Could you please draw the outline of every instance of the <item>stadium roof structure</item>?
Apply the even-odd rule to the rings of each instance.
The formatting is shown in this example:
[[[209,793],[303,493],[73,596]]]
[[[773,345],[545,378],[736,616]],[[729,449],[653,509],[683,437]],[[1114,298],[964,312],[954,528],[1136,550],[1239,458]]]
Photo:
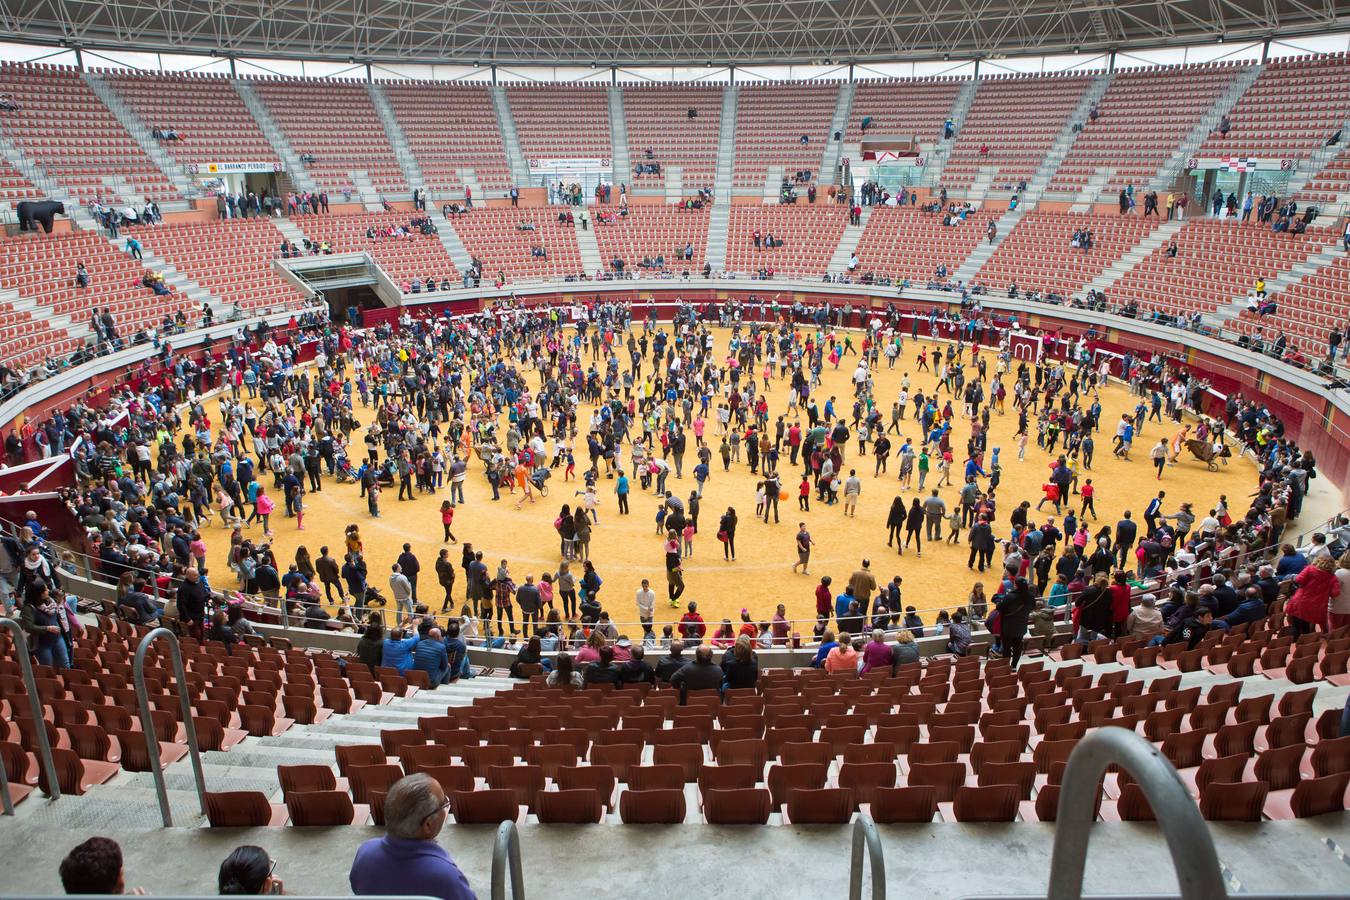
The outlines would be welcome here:
[[[0,33],[5,39],[108,49],[325,59],[359,62],[522,64],[527,63],[712,65],[766,63],[831,63],[1069,53],[1221,40],[1255,40],[1350,29],[1350,6],[1342,0],[417,0],[0,0]]]

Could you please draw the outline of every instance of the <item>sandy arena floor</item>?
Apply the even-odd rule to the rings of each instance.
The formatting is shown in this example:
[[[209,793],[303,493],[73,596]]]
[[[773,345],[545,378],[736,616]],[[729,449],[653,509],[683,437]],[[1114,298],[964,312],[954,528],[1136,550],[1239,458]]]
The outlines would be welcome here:
[[[801,469],[789,465],[786,451],[780,465],[789,499],[780,504],[781,524],[754,519],[756,479],[743,461],[722,472],[714,423],[704,435],[713,448],[712,475],[706,485],[693,557],[684,562],[687,589],[678,610],[666,604],[662,540],[655,532],[656,494],[642,492],[634,479],[628,516],[619,516],[612,481],[600,479],[599,524],[592,530],[591,557],[604,581],[599,600],[617,623],[636,623],[634,592],[646,576],[658,594],[657,623],[677,621],[685,602],[693,599],[710,625],[747,607],[757,619],[767,620],[777,603],[785,603],[790,619],[814,617],[814,590],[820,575],[833,575],[836,594],[866,556],[879,583],[902,575],[904,604],[917,606],[929,624],[938,609],[961,606],[976,580],[992,590],[993,574],[967,570],[968,547],[926,543],[921,557],[911,549],[902,557],[887,547],[886,517],[894,496],[926,497],[939,476],[935,467],[923,492],[901,490],[897,480],[899,441],[893,433],[889,475],[873,478],[874,459],[858,460],[856,436],[848,444],[843,470],[856,466],[864,484],[855,519],[844,517],[842,503],[828,508],[812,499],[810,511],[800,515],[796,501]],[[369,517],[358,486],[325,479],[323,492],[306,495],[305,530],[282,516],[281,503],[273,517],[273,545],[282,573],[301,544],[316,558],[325,543],[340,560],[344,526],[357,522],[364,538],[371,583],[388,597],[388,569],[408,541],[423,564],[418,596],[438,610],[442,596],[433,568],[440,542],[439,503],[448,497],[448,486],[435,496],[420,493],[414,502],[397,502],[395,489],[381,495],[381,518]],[[1245,513],[1256,472],[1250,459],[1235,459],[1215,473],[1187,453],[1156,482],[1147,452],[1161,434],[1170,440],[1178,425],[1151,423],[1136,437],[1129,463],[1111,456],[1114,422],[1137,402],[1125,387],[1115,382],[1101,393],[1103,430],[1097,433],[1094,469],[1079,476],[1093,478],[1099,522],[1113,524],[1127,508],[1138,520],[1156,489],[1167,490],[1164,512],[1175,512],[1181,501],[1192,501],[1200,518],[1225,493],[1234,518]],[[494,504],[479,462],[473,461],[453,527],[456,537],[482,550],[491,572],[506,558],[515,581],[557,569],[560,546],[552,524],[562,504],[577,502],[581,483],[563,481],[561,467],[549,481],[550,495],[517,510],[517,497],[505,492]],[[1008,514],[1023,499],[1038,501],[1051,456],[1036,446],[1034,419],[1025,461],[1017,460],[1016,424],[1010,393],[1007,415],[992,415],[989,446],[1002,448],[996,536],[1007,537]],[[914,370],[920,344],[906,340],[901,361],[876,373],[877,398],[886,422],[906,371],[914,390],[930,391],[938,382],[931,373]],[[844,415],[852,408],[851,356],[834,371],[827,362],[817,397],[820,408],[831,394]],[[214,586],[235,587],[225,562],[229,534],[216,524],[205,531]],[[956,504],[969,423],[960,420],[960,403],[955,403],[953,485],[940,489],[949,509]],[[739,516],[736,562],[726,562],[715,535],[718,515],[730,505]],[[795,525],[804,520],[815,542],[810,577],[793,573]],[[696,487],[691,471],[696,460],[692,433],[683,480],[671,476],[667,487],[684,498]],[[788,383],[775,380],[768,395],[771,423],[785,410]],[[450,552],[457,568],[455,600],[462,603],[465,586],[458,545]],[[918,423],[907,418],[904,435],[918,439]],[[1053,513],[1049,504],[1031,520],[1038,523]],[[357,409],[362,424],[372,420],[372,409]],[[254,541],[262,539],[260,525],[245,530]],[[718,347],[725,348],[728,331],[717,329]],[[592,409],[585,405],[578,419],[584,424]],[[996,361],[986,350],[991,378]],[[967,354],[967,377],[976,374]],[[531,371],[526,380],[534,388],[538,379]],[[619,631],[640,634],[634,624]]]

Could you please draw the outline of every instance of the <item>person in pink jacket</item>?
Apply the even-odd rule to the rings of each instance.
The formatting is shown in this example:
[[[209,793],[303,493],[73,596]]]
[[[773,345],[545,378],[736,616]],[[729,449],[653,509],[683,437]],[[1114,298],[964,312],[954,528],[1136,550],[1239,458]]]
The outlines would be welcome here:
[[[1341,583],[1335,574],[1336,562],[1328,555],[1323,555],[1303,569],[1295,578],[1296,590],[1286,605],[1284,610],[1296,635],[1304,635],[1319,627],[1326,631],[1328,624],[1329,600],[1340,595]]]
[[[889,670],[892,662],[891,648],[885,641],[885,635],[883,629],[873,629],[871,641],[864,647],[861,674],[865,675],[875,669]]]

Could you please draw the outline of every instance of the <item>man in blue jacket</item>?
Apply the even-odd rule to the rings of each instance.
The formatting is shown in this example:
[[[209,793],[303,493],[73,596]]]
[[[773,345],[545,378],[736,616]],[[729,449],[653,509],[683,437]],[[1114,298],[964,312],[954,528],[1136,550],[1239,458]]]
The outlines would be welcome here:
[[[401,628],[394,628],[383,643],[383,666],[396,668],[401,676],[413,665],[413,651],[421,639],[415,630],[416,621],[406,623],[412,631],[405,636],[405,631]]]
[[[477,900],[468,880],[437,840],[447,818],[448,804],[441,785],[424,772],[400,778],[390,789],[385,800],[385,836],[367,841],[358,849],[349,874],[349,882],[354,895],[402,895],[432,897],[441,900]]]
[[[449,675],[449,665],[447,649],[441,638],[441,630],[434,627],[428,630],[426,637],[416,644],[413,653],[412,668],[426,672],[433,688],[445,683]]]

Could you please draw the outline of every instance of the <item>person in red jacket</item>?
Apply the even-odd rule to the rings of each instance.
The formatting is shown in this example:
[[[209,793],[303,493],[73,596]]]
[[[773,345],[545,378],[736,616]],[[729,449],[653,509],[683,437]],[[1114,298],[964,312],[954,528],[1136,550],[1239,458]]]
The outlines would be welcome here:
[[[1131,589],[1125,571],[1117,570],[1114,574],[1112,584],[1110,588],[1113,626],[1115,637],[1120,637],[1126,633],[1125,623],[1129,617],[1131,609]]]
[[[682,616],[679,624],[681,635],[687,645],[699,645],[706,633],[706,625],[702,616],[697,613],[697,605],[695,601],[690,601],[686,613]]]
[[[1334,573],[1336,566],[1335,560],[1329,555],[1323,555],[1306,567],[1295,577],[1296,591],[1286,604],[1284,610],[1296,635],[1300,636],[1311,632],[1317,627],[1327,630],[1329,603],[1331,599],[1340,595],[1341,585]]]
[[[815,590],[816,613],[819,621],[828,621],[833,611],[833,600],[830,588],[832,581],[831,577],[827,575],[822,577]]]

